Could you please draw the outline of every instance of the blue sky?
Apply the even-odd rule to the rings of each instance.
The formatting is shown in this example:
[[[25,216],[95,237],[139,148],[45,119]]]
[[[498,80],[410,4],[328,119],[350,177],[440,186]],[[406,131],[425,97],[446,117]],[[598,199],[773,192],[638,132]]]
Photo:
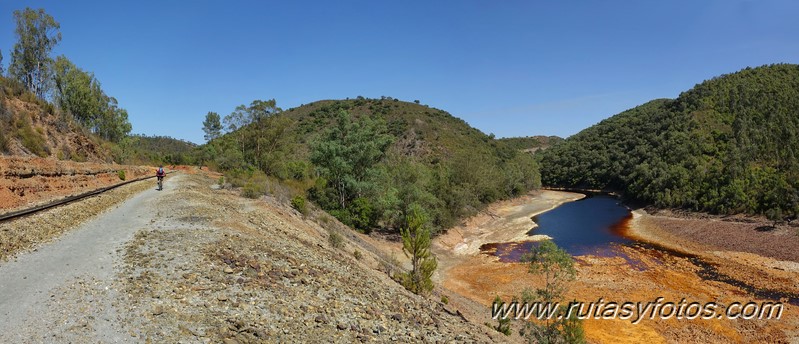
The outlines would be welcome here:
[[[322,99],[389,96],[441,108],[485,132],[501,137],[539,135],[569,136],[605,118],[655,98],[673,98],[703,80],[747,67],[773,63],[799,63],[799,1],[696,1],[284,1],[0,1],[0,45],[6,66],[15,40],[12,11],[26,7],[43,8],[60,22],[63,39],[54,53],[65,55],[83,69],[94,72],[106,91],[129,111],[134,133],[163,135],[203,143],[201,123],[208,110],[227,115],[239,104],[248,104],[255,99],[275,99],[284,109]]]

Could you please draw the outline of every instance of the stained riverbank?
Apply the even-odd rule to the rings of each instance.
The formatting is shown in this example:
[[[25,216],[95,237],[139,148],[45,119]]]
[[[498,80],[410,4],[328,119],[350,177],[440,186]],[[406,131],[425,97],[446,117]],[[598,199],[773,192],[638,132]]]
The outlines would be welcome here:
[[[765,301],[769,299],[744,287],[707,278],[706,270],[689,256],[666,254],[658,247],[615,245],[615,250],[577,256],[578,277],[571,286],[566,298],[582,301],[610,300],[617,301],[648,302],[660,297],[677,302],[684,298],[692,302],[717,302],[728,305],[734,302]],[[796,307],[787,304],[781,320],[755,320],[739,321],[724,319],[702,320],[645,320],[638,324],[620,320],[586,320],[584,324],[589,341],[598,343],[639,342],[661,343],[674,342],[713,342],[726,343],[749,342],[787,342],[796,338],[799,319]],[[499,261],[498,257],[456,250],[457,245],[443,245],[437,238],[434,244],[438,258],[446,263],[440,266],[438,277],[444,289],[483,304],[487,308],[468,310],[467,315],[476,321],[491,322],[488,306],[497,294],[506,300],[520,294],[523,289],[539,286],[543,283],[541,279],[528,273],[526,264]],[[791,291],[797,279],[797,272],[791,269],[793,263],[746,252],[727,251],[698,242],[686,242],[681,244],[678,251],[696,255],[702,252],[702,259],[716,269],[716,273],[749,283],[752,287],[764,290]],[[650,215],[638,213],[613,229],[629,235],[651,234],[649,239],[671,250],[668,233],[649,220]],[[488,221],[476,221],[477,226],[458,230],[463,243],[477,242],[500,235],[492,233],[503,229],[490,226],[503,221],[499,216]],[[494,209],[495,214],[503,213],[509,219],[517,216],[510,207]],[[479,240],[472,240],[471,234],[479,235]],[[540,202],[534,197],[527,202]],[[762,269],[764,264],[775,268]]]

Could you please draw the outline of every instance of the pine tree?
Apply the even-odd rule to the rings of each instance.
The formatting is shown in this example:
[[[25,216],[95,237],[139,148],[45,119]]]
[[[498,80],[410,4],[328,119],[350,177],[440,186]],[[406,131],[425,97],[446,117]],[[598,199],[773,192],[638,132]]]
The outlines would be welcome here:
[[[412,209],[407,220],[408,227],[401,229],[401,233],[403,244],[403,251],[411,260],[412,266],[412,270],[402,275],[402,284],[409,290],[417,294],[425,294],[433,289],[433,283],[431,279],[433,273],[437,267],[437,262],[435,257],[430,250],[431,239],[431,235],[430,231],[425,224],[426,220],[420,213],[418,209]]]

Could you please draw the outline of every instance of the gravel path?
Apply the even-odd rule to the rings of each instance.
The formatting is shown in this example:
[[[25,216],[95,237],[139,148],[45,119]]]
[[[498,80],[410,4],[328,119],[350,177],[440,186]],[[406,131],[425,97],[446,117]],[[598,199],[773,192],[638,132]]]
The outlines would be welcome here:
[[[20,254],[13,260],[0,264],[0,342],[40,341],[77,339],[65,335],[76,329],[91,328],[96,340],[107,342],[116,342],[130,337],[121,333],[116,321],[116,312],[110,302],[114,298],[110,286],[121,258],[119,252],[123,245],[132,239],[137,230],[145,228],[155,215],[158,198],[170,193],[169,183],[177,184],[183,176],[179,175],[172,178],[163,192],[151,188],[134,196],[127,201],[86,223],[55,241],[41,246],[31,252]],[[96,310],[85,318],[67,314],[83,308]]]

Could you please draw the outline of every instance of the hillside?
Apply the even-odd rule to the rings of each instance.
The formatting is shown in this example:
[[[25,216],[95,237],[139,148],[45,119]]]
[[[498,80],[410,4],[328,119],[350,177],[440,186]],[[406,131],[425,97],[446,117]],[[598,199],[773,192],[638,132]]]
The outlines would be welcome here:
[[[132,164],[154,164],[161,163],[171,165],[193,164],[194,151],[197,145],[187,141],[164,136],[131,135],[119,145],[124,146],[125,156],[125,162]]]
[[[683,93],[676,99],[655,100],[609,118],[569,138],[564,142],[544,152],[542,162],[542,180],[545,185],[552,186],[619,190],[629,199],[661,207],[672,207],[723,214],[733,213],[765,214],[775,219],[785,216],[796,217],[799,209],[799,120],[799,65],[779,64],[746,69],[706,81]]]
[[[538,169],[532,156],[521,152],[483,133],[444,111],[391,98],[318,101],[255,120],[213,141],[202,149],[219,167],[233,175],[249,166],[281,179],[294,179],[305,183],[309,198],[346,223],[363,230],[381,227],[395,228],[403,224],[410,208],[419,208],[436,228],[446,228],[490,202],[524,193],[539,185]],[[245,111],[251,112],[261,101],[256,101],[248,108],[241,105],[225,122]]]
[[[53,105],[39,98],[27,91],[17,82],[0,76],[0,153],[4,155],[50,157],[62,160],[101,162],[110,162],[112,158],[111,146],[100,139],[92,135],[85,129],[70,118],[63,115],[55,109]]]

